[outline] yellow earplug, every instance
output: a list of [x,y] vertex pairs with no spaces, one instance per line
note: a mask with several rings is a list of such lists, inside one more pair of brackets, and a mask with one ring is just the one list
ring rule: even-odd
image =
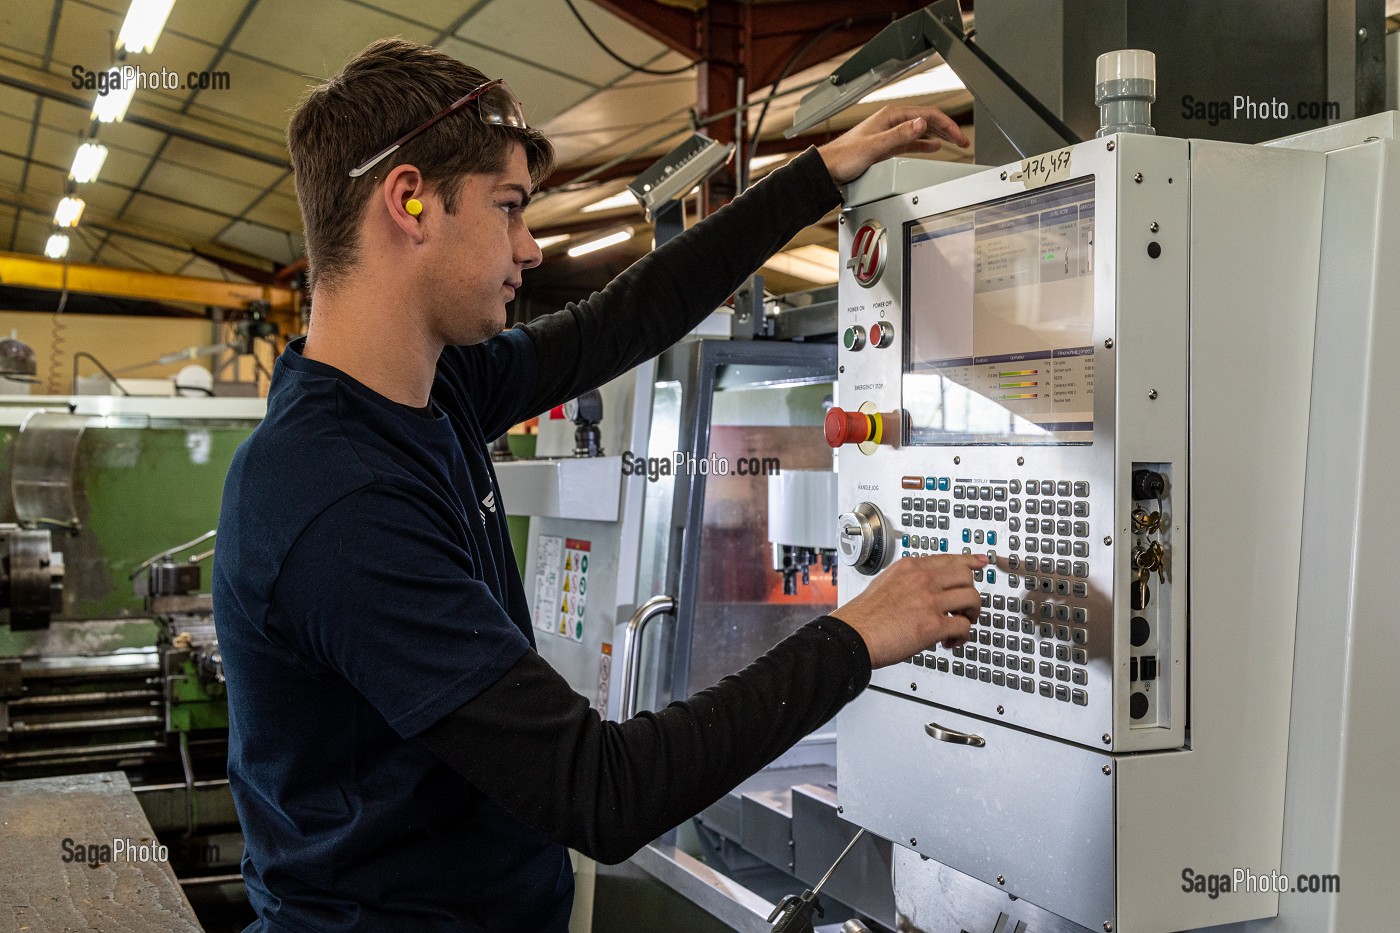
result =
[[405,209],[411,216],[417,216],[422,212],[423,208],[422,202],[415,198],[410,198],[405,204]]

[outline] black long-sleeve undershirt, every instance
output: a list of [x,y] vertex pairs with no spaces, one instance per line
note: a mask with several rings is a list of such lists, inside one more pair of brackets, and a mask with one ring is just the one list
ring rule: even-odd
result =
[[429,748],[486,795],[546,836],[607,864],[623,861],[652,839],[710,805],[834,715],[869,684],[870,659],[862,637],[840,620],[823,616],[802,627],[736,675],[658,712],[644,712],[623,723],[605,721],[533,650],[496,683],[421,735]]
[[538,360],[535,390],[525,410],[532,417],[610,380],[670,347],[712,313],[737,287],[794,236],[840,203],[841,194],[816,149],[811,148],[764,178],[725,207],[637,261],[601,291],[520,326],[533,340]]

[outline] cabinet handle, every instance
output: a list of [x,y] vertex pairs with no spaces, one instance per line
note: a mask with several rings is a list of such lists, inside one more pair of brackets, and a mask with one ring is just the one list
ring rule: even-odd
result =
[[926,734],[940,741],[977,747],[984,747],[986,743],[982,736],[946,728],[930,721],[925,727]]

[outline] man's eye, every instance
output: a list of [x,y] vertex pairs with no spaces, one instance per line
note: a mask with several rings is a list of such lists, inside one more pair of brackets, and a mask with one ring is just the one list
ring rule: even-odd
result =
[[517,202],[508,202],[500,205],[507,215],[509,216],[514,214],[521,210],[521,205]]

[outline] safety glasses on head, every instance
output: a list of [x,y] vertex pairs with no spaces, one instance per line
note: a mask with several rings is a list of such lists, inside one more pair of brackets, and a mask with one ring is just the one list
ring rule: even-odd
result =
[[473,101],[477,101],[476,112],[481,121],[489,125],[507,126],[522,129],[528,128],[521,105],[503,79],[495,79],[478,86],[450,105],[432,116],[379,152],[349,171],[350,178],[360,177],[404,145],[445,118],[460,110]]

